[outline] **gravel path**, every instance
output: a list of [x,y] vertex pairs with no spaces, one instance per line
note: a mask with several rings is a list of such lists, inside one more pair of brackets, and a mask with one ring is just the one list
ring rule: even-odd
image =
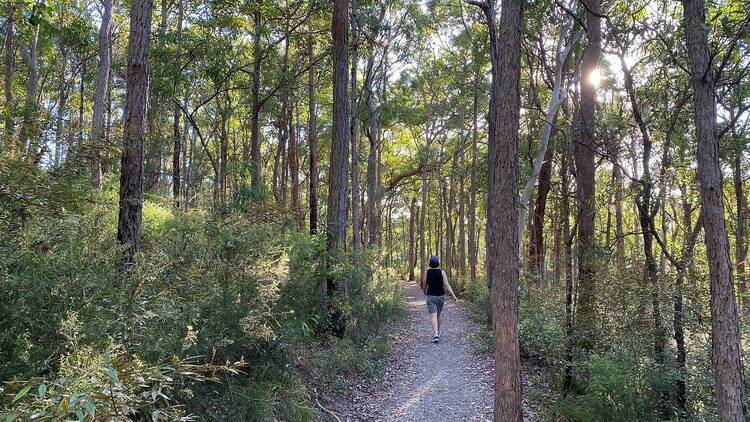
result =
[[[423,293],[415,283],[408,283],[404,286],[409,318],[393,330],[393,350],[381,378],[352,386],[353,398],[344,410],[339,409],[341,420],[354,421],[492,421],[492,409],[493,360],[491,354],[477,354],[469,342],[469,337],[481,331],[481,326],[471,318],[467,309],[448,300],[443,315],[443,327],[439,344],[433,344]],[[524,403],[525,420],[535,420],[535,412],[529,404]],[[524,373],[524,385],[528,381]]]

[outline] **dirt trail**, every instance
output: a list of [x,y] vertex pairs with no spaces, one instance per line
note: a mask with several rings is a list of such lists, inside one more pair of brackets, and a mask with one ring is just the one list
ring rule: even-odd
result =
[[[448,300],[444,312],[444,322],[439,344],[433,344],[423,294],[415,283],[407,283],[404,287],[409,317],[393,331],[393,349],[381,379],[352,387],[354,398],[345,410],[339,409],[341,420],[356,421],[492,421],[492,407],[493,360],[491,354],[477,354],[469,342],[469,337],[481,331],[481,326],[471,318],[467,309]],[[536,406],[524,402],[525,420],[536,420]],[[530,372],[528,365],[524,363],[524,372]],[[525,391],[528,382],[524,373]]]

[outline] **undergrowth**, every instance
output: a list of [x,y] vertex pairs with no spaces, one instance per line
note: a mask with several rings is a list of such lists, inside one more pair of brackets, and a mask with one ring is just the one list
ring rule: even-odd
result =
[[123,274],[116,269],[123,250],[116,242],[117,205],[114,190],[106,190],[81,207],[55,209],[54,214],[29,215],[22,225],[7,228],[0,237],[0,382],[0,414],[3,420],[49,419],[228,420],[272,420],[305,421],[315,418],[314,400],[322,391],[335,392],[346,376],[377,374],[377,360],[389,347],[381,332],[383,325],[405,313],[395,272],[379,266],[375,253],[349,257],[335,274],[348,280],[350,295],[345,307],[349,322],[348,333],[343,339],[329,337],[318,329],[324,316],[326,277],[324,237],[300,233],[290,219],[276,218],[279,210],[252,205],[220,214],[199,210],[187,212],[173,211],[166,202],[145,201],[142,248],[133,267]]

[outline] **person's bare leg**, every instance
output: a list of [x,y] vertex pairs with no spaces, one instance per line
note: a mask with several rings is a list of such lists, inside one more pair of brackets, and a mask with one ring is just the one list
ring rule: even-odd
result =
[[436,313],[431,313],[430,316],[430,320],[433,332],[433,335],[437,335],[439,328],[439,323],[438,314]]
[[437,333],[439,336],[442,332],[441,333],[442,319],[442,313],[437,313]]

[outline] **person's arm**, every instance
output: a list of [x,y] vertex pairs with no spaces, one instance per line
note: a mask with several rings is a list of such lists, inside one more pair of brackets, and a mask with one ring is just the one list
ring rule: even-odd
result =
[[447,275],[445,271],[442,271],[443,283],[444,289],[448,291],[452,297],[455,303],[456,301],[456,304],[459,300],[454,293],[452,288],[448,280],[448,279]]
[[421,272],[420,281],[420,287],[423,292],[426,292],[426,271],[422,270]]

